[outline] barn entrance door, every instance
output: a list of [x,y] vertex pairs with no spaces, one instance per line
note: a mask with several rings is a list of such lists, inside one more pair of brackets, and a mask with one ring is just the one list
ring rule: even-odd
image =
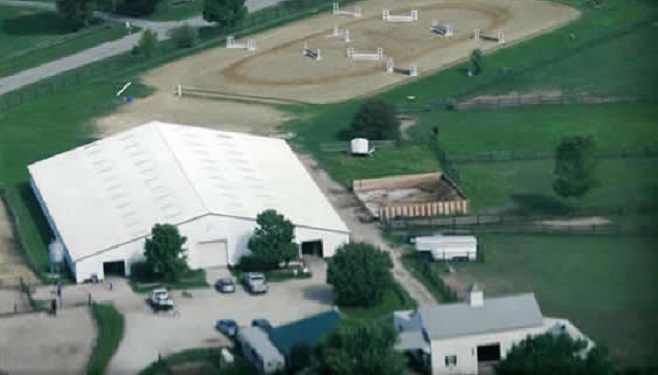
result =
[[125,269],[125,263],[124,259],[119,261],[103,262],[103,271],[105,276],[118,276],[125,277],[126,274]]
[[197,243],[196,251],[197,261],[198,268],[209,268],[223,266],[228,266],[228,249],[226,240],[219,240],[217,241],[201,242]]
[[302,242],[301,247],[302,256],[303,255],[311,255],[321,257],[323,257],[323,245],[322,240],[316,240],[314,241],[310,241]]

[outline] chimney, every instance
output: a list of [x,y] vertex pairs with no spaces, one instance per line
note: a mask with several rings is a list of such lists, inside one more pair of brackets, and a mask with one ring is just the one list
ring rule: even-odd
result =
[[469,289],[468,292],[468,302],[470,306],[475,308],[483,306],[484,302],[483,292],[475,282]]

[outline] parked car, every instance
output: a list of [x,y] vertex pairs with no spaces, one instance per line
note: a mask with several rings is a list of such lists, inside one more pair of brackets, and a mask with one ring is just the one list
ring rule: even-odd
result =
[[163,308],[174,307],[174,302],[167,290],[163,288],[158,288],[160,289],[155,289],[150,292],[149,299],[149,303],[152,307],[157,308]]
[[268,320],[264,319],[254,319],[251,324],[252,327],[256,327],[260,328],[266,332],[268,332],[268,333],[272,330],[272,326]]
[[243,275],[242,282],[245,287],[250,293],[255,294],[262,294],[268,292],[268,286],[264,275],[261,273],[250,272]]
[[235,283],[233,279],[229,277],[225,278],[222,278],[218,280],[215,284],[215,289],[220,292],[223,293],[231,293],[235,292],[236,288]]
[[229,337],[234,337],[237,333],[238,329],[238,325],[236,321],[228,319],[224,319],[222,320],[218,320],[215,327],[218,331],[224,334]]

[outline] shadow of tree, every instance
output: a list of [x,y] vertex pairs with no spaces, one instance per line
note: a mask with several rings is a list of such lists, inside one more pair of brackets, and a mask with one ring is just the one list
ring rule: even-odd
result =
[[539,213],[544,214],[554,214],[558,215],[562,214],[566,214],[572,211],[573,207],[556,197],[538,194],[514,194],[510,196],[515,205],[512,213],[519,214]]

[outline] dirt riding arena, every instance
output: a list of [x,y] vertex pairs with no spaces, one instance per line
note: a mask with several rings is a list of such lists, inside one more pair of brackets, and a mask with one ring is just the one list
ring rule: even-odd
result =
[[[580,14],[575,10],[558,4],[533,0],[465,0],[461,1],[421,0],[401,3],[391,0],[370,0],[357,3],[363,10],[363,18],[334,15],[329,11],[289,25],[252,36],[256,43],[256,51],[220,47],[171,63],[147,73],[143,78],[144,83],[156,88],[156,93],[150,97],[124,106],[120,112],[96,122],[100,134],[110,134],[150,120],[172,121],[195,125],[220,126],[225,129],[265,134],[287,119],[284,114],[269,106],[201,99],[186,95],[186,88],[215,92],[211,96],[289,102],[324,103],[342,101],[376,92],[409,79],[407,75],[386,72],[386,60],[392,57],[396,67],[403,68],[416,64],[420,76],[427,75],[465,59],[474,48],[493,50],[543,33],[574,20]],[[382,9],[388,9],[394,15],[409,14],[410,10],[418,10],[418,22],[386,22],[382,20]],[[383,48],[383,59],[376,61],[354,61],[347,57],[347,47],[353,48],[357,54],[376,52],[377,48]],[[481,28],[483,35],[494,35],[500,28],[504,33],[506,44],[473,39],[474,28]],[[443,38],[429,30],[433,20],[453,26],[454,36]],[[331,36],[335,25],[350,32],[350,43]],[[304,42],[313,50],[320,49],[322,59],[317,61],[302,54]],[[183,86],[183,98],[176,97],[177,85]],[[355,5],[347,5],[344,10],[353,10]],[[237,39],[236,43],[246,43],[246,39]]]

